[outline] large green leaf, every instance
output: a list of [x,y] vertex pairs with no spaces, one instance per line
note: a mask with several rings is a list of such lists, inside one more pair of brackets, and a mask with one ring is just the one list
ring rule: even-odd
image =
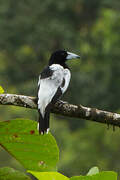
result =
[[0,168],[0,180],[31,180],[31,178],[22,172],[21,172],[17,170],[12,169],[14,168],[5,167],[4,168]]
[[76,176],[69,179],[71,180],[117,180],[117,173],[111,171],[107,171],[105,172],[101,172],[97,174],[88,176]]
[[30,173],[35,176],[38,180],[69,180],[69,178],[57,172],[42,172],[28,171]]
[[71,177],[70,180],[89,180],[85,178],[88,176],[73,176],[75,177]]
[[37,129],[36,130],[37,124],[37,122],[27,119],[15,119],[15,120],[0,122],[0,144],[12,155],[27,169],[29,170],[40,171],[56,171],[56,165],[58,161],[59,157],[59,151],[55,140],[51,134],[39,135]]

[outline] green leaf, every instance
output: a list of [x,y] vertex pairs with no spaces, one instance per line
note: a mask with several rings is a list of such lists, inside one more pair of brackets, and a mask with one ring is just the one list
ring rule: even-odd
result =
[[4,88],[3,90],[2,86],[0,86],[0,94],[3,94],[4,92]]
[[94,167],[92,168],[91,168],[87,174],[88,175],[90,176],[95,174],[99,173],[99,171],[98,167]]
[[71,177],[70,180],[89,180],[85,178],[88,176],[73,176],[75,177]]
[[37,178],[39,179],[37,180],[69,180],[69,178],[57,172],[42,172],[28,171],[30,173],[36,177]]
[[117,180],[117,173],[110,171],[104,171],[97,174],[88,176],[76,176],[69,179],[71,180]]
[[0,168],[0,180],[31,180],[31,178],[22,172],[19,171],[12,168],[6,167],[2,168]]
[[15,120],[0,122],[0,144],[23,165],[26,169],[30,170],[39,171],[56,171],[56,165],[58,161],[59,157],[59,151],[55,140],[51,134],[39,135],[37,129],[37,122],[27,119],[15,119]]

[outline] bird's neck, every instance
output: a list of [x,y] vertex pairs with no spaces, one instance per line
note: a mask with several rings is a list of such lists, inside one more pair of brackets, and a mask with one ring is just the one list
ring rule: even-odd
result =
[[56,63],[50,63],[49,61],[49,66],[53,64],[57,64],[61,65],[65,70],[66,68],[69,69],[68,65],[64,62],[65,63],[58,63],[54,62]]
[[65,63],[59,65],[63,66],[64,69],[67,69],[65,68],[69,69],[68,65]]

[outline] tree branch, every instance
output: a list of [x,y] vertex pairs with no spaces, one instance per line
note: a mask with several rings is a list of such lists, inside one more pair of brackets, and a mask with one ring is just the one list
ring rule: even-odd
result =
[[[59,100],[53,107],[52,109],[52,113],[54,113],[66,116],[71,117],[79,118],[97,122],[107,124],[111,124],[111,125],[120,127],[120,114],[109,112],[101,110],[99,110],[95,108],[86,107],[81,105],[73,105],[66,102],[62,101]],[[37,98],[28,96],[12,94],[0,94],[0,104],[3,105],[11,105],[23,107],[34,109],[37,109]]]

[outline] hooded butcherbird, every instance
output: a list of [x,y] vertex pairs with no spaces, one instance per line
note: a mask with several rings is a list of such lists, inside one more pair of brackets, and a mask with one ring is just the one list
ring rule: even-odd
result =
[[69,68],[66,63],[67,60],[76,58],[80,58],[81,57],[73,53],[68,52],[64,50],[58,50],[51,55],[48,66],[43,70],[39,77],[38,86],[38,108],[39,116],[38,125],[38,129],[40,134],[48,133],[49,131],[49,123],[50,111],[52,106],[64,93],[67,89],[68,88],[71,76],[71,74]]

